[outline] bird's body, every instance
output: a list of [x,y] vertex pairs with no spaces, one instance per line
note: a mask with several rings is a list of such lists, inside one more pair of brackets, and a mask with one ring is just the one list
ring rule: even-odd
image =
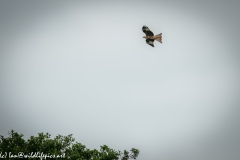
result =
[[147,26],[143,26],[142,28],[143,32],[147,35],[146,36],[142,37],[146,39],[146,43],[152,46],[153,48],[154,46],[154,40],[159,41],[161,44],[162,42],[162,33],[159,34],[154,36],[153,32],[151,31],[150,30]]

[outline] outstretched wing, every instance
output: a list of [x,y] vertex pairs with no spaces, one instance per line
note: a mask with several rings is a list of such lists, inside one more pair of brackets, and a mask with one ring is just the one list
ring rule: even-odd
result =
[[153,48],[154,46],[154,40],[152,39],[146,39],[146,43],[152,46]]
[[143,26],[142,28],[143,32],[147,35],[145,36],[154,36],[153,32],[151,31],[150,30],[147,26]]

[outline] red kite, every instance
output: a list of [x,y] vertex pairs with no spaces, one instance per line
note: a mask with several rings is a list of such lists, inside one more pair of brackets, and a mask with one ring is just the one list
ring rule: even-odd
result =
[[142,37],[146,39],[146,43],[152,46],[153,48],[154,46],[154,40],[156,40],[160,42],[161,44],[162,42],[162,33],[159,34],[154,36],[153,32],[151,31],[150,30],[147,26],[143,26],[142,28],[143,32],[147,35],[146,36]]

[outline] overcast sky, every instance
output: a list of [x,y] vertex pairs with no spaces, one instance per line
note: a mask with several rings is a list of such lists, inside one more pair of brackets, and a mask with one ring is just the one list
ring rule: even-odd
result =
[[[208,1],[172,1],[96,1],[18,1],[0,0],[0,135],[5,135],[12,129],[25,135],[25,139],[40,132],[48,132],[54,136],[58,134],[65,135],[72,134],[76,140],[91,149],[100,147],[105,144],[114,149],[121,150],[135,148],[140,150],[139,160],[194,160],[227,160],[240,160],[240,107],[240,57],[239,30],[240,2],[230,0],[221,2],[216,0]],[[156,34],[163,33],[163,43],[155,42],[154,48],[146,44],[142,30],[142,25],[147,25]]]

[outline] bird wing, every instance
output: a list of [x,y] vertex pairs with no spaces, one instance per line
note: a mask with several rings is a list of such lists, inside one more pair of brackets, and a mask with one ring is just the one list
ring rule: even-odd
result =
[[153,48],[154,46],[154,40],[152,39],[146,39],[146,43],[152,46]]
[[150,30],[147,26],[143,26],[142,28],[143,32],[147,35],[145,36],[154,36],[153,32],[151,31]]

